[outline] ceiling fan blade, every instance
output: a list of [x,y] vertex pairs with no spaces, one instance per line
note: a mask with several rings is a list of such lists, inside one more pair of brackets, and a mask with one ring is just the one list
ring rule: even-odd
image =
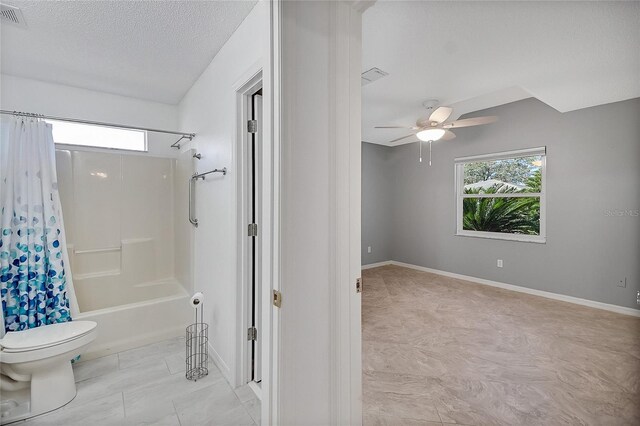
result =
[[415,136],[415,133],[401,137],[390,141],[387,143],[392,143],[397,142],[404,139]]
[[441,123],[448,119],[451,114],[453,110],[451,107],[440,106],[429,116],[429,122],[434,122]]
[[410,126],[375,126],[374,129],[403,129],[418,130],[418,127],[414,126],[408,127]]
[[489,124],[494,122],[498,120],[498,116],[487,116],[483,117],[477,117],[459,120],[448,123],[443,124],[442,127],[446,129],[455,128],[468,127],[480,125]]
[[445,133],[441,139],[446,141],[454,139],[457,136],[453,132],[449,130],[445,130]]

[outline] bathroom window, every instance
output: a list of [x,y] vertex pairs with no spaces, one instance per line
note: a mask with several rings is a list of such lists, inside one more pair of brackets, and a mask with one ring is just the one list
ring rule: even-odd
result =
[[109,127],[78,123],[67,122],[55,120],[45,120],[52,125],[53,138],[56,144],[101,148],[147,152],[147,132],[145,131]]
[[460,158],[455,159],[457,206],[457,235],[531,242],[545,243],[545,195],[546,147],[523,150]]

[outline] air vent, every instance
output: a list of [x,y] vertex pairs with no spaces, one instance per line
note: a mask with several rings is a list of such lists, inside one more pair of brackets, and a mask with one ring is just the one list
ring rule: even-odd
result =
[[22,11],[18,8],[10,5],[0,4],[0,18],[2,23],[8,23],[22,27],[26,27],[26,23],[23,16]]
[[378,68],[374,67],[362,73],[361,80],[362,86],[369,84],[375,81],[388,75],[389,74],[383,71]]

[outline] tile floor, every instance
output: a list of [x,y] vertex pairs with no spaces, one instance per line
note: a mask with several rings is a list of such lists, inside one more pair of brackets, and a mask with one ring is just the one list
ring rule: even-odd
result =
[[364,270],[363,317],[363,361],[364,425],[438,425],[451,423],[469,425],[640,425],[640,318],[633,317],[463,281],[395,266]]
[[23,422],[13,423],[17,426],[60,425],[106,426],[127,425],[173,425],[177,426],[206,425],[259,425],[260,402],[248,386],[233,390],[211,361],[208,376],[195,382],[185,379],[185,345],[184,338],[177,338],[93,360],[74,364],[74,371],[77,384],[77,396],[70,404],[56,411]]

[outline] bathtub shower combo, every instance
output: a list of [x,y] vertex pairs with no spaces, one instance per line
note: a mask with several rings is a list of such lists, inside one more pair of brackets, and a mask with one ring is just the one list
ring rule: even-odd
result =
[[67,231],[67,247],[80,314],[79,319],[96,321],[99,325],[98,337],[83,357],[93,358],[182,334],[190,319],[188,300],[192,290],[190,265],[193,230],[187,220],[188,182],[195,169],[193,152],[182,152],[177,159],[59,149],[56,153],[59,186]]
[[194,234],[191,208],[196,156],[193,150],[182,150],[172,159],[119,151],[76,149],[54,149],[51,126],[38,115],[20,113],[10,128],[3,121],[2,146],[2,238],[0,262],[2,267],[3,325],[0,335],[2,400],[0,424],[10,423],[59,408],[75,398],[76,390],[70,361],[75,358],[91,359],[183,334],[192,314],[188,296],[193,292],[191,260]]

